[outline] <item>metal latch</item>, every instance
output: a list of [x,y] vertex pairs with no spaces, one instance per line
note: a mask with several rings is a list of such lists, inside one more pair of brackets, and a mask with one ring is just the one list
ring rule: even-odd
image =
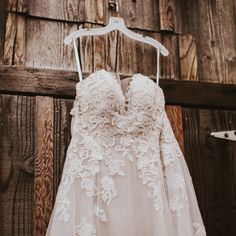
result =
[[227,131],[215,132],[211,132],[211,136],[218,138],[229,140],[234,141],[236,141],[236,130],[230,130],[232,131]]

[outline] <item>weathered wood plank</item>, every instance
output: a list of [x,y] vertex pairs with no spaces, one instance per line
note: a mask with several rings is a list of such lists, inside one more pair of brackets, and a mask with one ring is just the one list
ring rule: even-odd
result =
[[26,32],[26,19],[25,17],[21,15],[17,15],[12,13],[8,13],[7,18],[6,25],[5,40],[4,49],[3,64],[12,65],[24,65],[25,63]]
[[83,21],[90,23],[98,23],[103,24],[104,22],[104,11],[107,11],[107,5],[105,5],[106,1],[107,0],[95,0],[97,1],[89,0],[85,0],[85,20]]
[[72,21],[84,21],[86,12],[85,9],[85,2],[88,2],[84,0],[77,1],[71,0],[63,1],[65,0],[50,1],[42,0],[44,1],[38,0],[33,0],[35,1],[30,1],[28,2],[28,6],[29,14],[33,16],[48,18],[53,19]]
[[[156,77],[157,63],[156,57],[156,52],[155,48],[154,48],[149,45],[141,43],[137,41],[132,40],[128,38],[124,35],[122,34],[118,34],[117,57],[117,71],[122,74],[131,75],[135,73],[141,73],[151,77]],[[160,41],[160,35],[157,33],[148,33],[148,32],[144,35],[153,37]],[[133,30],[138,33],[142,33],[142,32],[138,30]]]
[[28,12],[28,1],[26,0],[7,0],[7,11],[20,12],[24,13]]
[[184,153],[184,138],[183,133],[182,110],[180,106],[167,106],[165,107],[167,115],[169,119],[173,130],[176,138],[183,153]]
[[63,168],[67,150],[71,139],[71,119],[70,110],[72,109],[73,101],[74,100],[62,99],[53,99],[54,112],[53,135],[53,189],[53,206],[55,201],[57,191],[61,178]]
[[10,65],[14,64],[14,50],[15,40],[17,32],[17,24],[18,16],[14,15],[16,14],[9,13],[7,14],[6,25],[5,40],[4,49],[3,64]]
[[202,215],[204,223],[207,226],[206,220],[207,216],[207,194],[209,190],[207,187],[207,168],[205,168],[205,159],[203,158],[204,152],[205,147],[201,145],[201,139],[206,137],[200,137],[199,130],[200,130],[199,117],[199,113],[198,109],[182,108],[183,114],[183,129],[184,133],[185,153],[185,158],[192,178],[198,202]]
[[34,201],[35,205],[34,216],[34,235],[45,235],[46,230],[47,226],[53,206],[53,157],[54,143],[53,139],[54,127],[53,98],[47,97],[41,97],[37,96],[36,99],[36,119],[35,126],[36,130],[35,143],[35,150],[36,154],[35,161],[35,167],[34,174],[35,172],[34,187]]
[[169,51],[169,55],[166,57],[160,57],[160,78],[171,79],[179,79],[180,77],[179,58],[179,51],[178,53],[179,47],[178,42],[177,35],[168,34],[164,34],[163,36],[162,34],[162,43],[168,50]]
[[64,38],[71,32],[77,29],[77,24],[70,24],[51,21],[44,21],[36,19],[27,19],[27,31],[26,36],[27,42],[25,55],[26,53],[25,66],[41,68],[62,69],[72,70],[76,70],[75,59],[73,49],[73,45],[68,46],[64,44]]
[[203,81],[236,84],[236,41],[235,18],[235,4],[233,0],[212,1],[208,0],[204,1],[198,1],[190,0],[192,1],[187,1],[182,5],[183,9],[182,11],[183,15],[183,33],[192,35],[196,38],[198,61],[199,78]]
[[[84,37],[80,40],[79,47],[80,59],[81,57],[82,70],[83,72],[90,73],[96,70],[100,69],[105,68],[108,70],[115,71],[116,67],[116,60],[117,36],[117,32],[113,32],[111,33],[103,36],[89,37]],[[91,24],[84,24],[83,27],[86,28],[101,27],[97,25],[96,26]]]
[[0,164],[0,215],[1,219],[0,224],[0,235],[13,235],[20,236],[22,235],[31,236],[33,231],[33,220],[32,216],[34,207],[33,202],[33,190],[34,182],[33,173],[34,151],[34,122],[35,124],[34,103],[35,99],[32,97],[5,95],[0,95]]
[[[40,69],[28,68],[24,68],[16,66],[0,66],[0,92],[5,93],[19,94],[46,95],[54,96],[64,98],[74,98],[75,94],[75,85],[78,80],[78,76],[77,72],[73,72],[61,70]],[[172,80],[166,79],[160,79],[160,86],[164,92],[167,105],[186,105],[204,107],[209,107],[235,109],[236,107],[236,86],[228,84],[203,83],[191,81]],[[121,74],[121,79],[130,75],[125,74]],[[89,73],[84,73],[84,79],[88,74]],[[155,77],[149,77],[154,80],[155,80]]]
[[[160,25],[159,20],[158,1],[154,0],[149,0],[141,1],[133,0],[131,1],[117,1],[120,3],[119,6],[119,12],[117,16],[124,18],[126,23],[127,27],[138,29],[148,30],[155,31],[159,31],[160,27],[158,26]],[[108,17],[112,14],[108,12],[106,22],[108,21]],[[104,10],[105,8],[107,13],[107,4],[106,4]],[[105,1],[108,2],[108,0]]]
[[183,80],[187,80],[196,81],[198,80],[197,69],[197,64],[196,43],[194,37],[191,35],[179,35],[178,40],[179,38],[179,46],[180,68],[180,78]]
[[236,232],[236,227],[234,223],[236,220],[236,212],[234,208],[236,196],[235,188],[236,182],[236,178],[235,174],[236,168],[236,146],[235,142],[230,142],[226,140],[217,139],[209,135],[213,131],[230,130],[236,128],[236,111],[227,111],[183,108],[184,126],[184,130],[186,157],[192,176],[199,202],[207,229],[208,235],[234,235]]
[[180,33],[182,32],[182,28],[181,11],[181,1],[165,0],[159,0],[160,24],[160,30],[169,31],[173,32]]
[[3,64],[4,45],[5,38],[6,22],[6,0],[2,0],[1,2],[0,0],[0,65]]

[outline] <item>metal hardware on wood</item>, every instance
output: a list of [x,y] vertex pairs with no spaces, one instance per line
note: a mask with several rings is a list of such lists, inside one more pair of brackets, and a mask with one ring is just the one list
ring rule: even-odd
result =
[[213,132],[212,131],[211,136],[218,138],[225,139],[233,141],[236,141],[236,130],[231,130],[233,131],[229,131]]
[[118,4],[116,1],[109,1],[108,5],[110,10],[112,10],[118,12],[119,11]]

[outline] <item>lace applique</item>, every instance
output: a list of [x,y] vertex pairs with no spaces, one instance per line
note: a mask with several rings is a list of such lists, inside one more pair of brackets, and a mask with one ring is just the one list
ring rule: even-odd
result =
[[161,154],[163,161],[164,165],[167,166],[179,158],[182,157],[182,153],[178,143],[175,137],[168,118],[166,112],[164,112],[163,115],[164,115],[163,120],[163,127],[160,134],[160,140]]
[[[174,176],[174,181],[173,185],[175,190],[174,189],[174,194],[170,199],[170,209],[175,212],[176,212],[177,216],[180,216],[181,214],[181,209],[183,209],[183,204],[182,200],[183,198],[186,202],[188,206],[189,205],[188,198],[187,194],[186,189],[184,178],[180,176],[180,175],[176,173]],[[171,193],[171,190],[170,191]]]
[[83,180],[82,178],[81,184],[81,188],[86,190],[86,192],[89,197],[96,196],[97,194],[97,187],[94,180],[88,179],[89,178],[84,178]]
[[74,231],[77,236],[96,236],[96,231],[95,226],[87,222],[86,223],[86,219],[84,217],[80,219],[80,224],[76,226],[75,225]]
[[[157,155],[150,156],[146,155],[147,156],[143,155],[138,157],[137,162],[137,167],[139,171],[139,176],[142,180],[143,184],[145,184],[152,189],[148,194],[149,197],[153,198],[155,208],[161,215],[163,212],[163,205],[161,193],[162,191],[162,179],[159,173],[159,170],[157,164],[159,156]],[[146,150],[146,145],[145,148]]]
[[117,195],[117,191],[115,187],[115,185],[113,179],[107,176],[104,176],[101,180],[101,189],[102,189],[100,193],[103,201],[108,205],[106,206],[109,206],[113,198],[115,198]]
[[184,178],[179,175],[180,174],[175,174],[175,182],[174,187],[175,189],[179,189],[181,193],[181,196],[187,201],[188,201],[188,197],[187,195],[185,183]]
[[124,171],[120,169],[122,168],[121,167],[125,166],[125,161],[123,160],[115,160],[111,158],[110,157],[109,163],[107,160],[106,163],[108,163],[108,168],[110,172],[111,175],[115,175],[117,174],[123,176],[125,175]]
[[108,221],[105,213],[104,209],[100,208],[97,204],[95,204],[94,209],[94,214],[104,222],[107,222]]
[[[77,139],[72,138],[70,146],[68,148],[68,157],[65,163],[65,167],[63,173],[57,196],[57,202],[58,206],[56,212],[56,213],[60,213],[60,218],[64,220],[64,221],[68,221],[69,217],[69,212],[70,204],[69,200],[66,196],[70,189],[76,177],[81,177],[81,188],[86,190],[86,194],[90,197],[96,195],[97,188],[94,181],[88,178],[94,176],[99,172],[99,166],[98,161],[103,159],[103,152],[101,146],[97,144],[95,140],[88,135],[83,138],[81,137],[82,140],[79,143]],[[83,148],[82,146],[78,151],[79,144],[83,144]]]
[[200,224],[195,222],[195,223],[192,224],[195,232],[194,235],[195,236],[206,236],[206,235],[205,227],[204,226]]
[[175,212],[176,212],[176,215],[179,216],[181,215],[181,209],[183,209],[183,206],[180,202],[180,197],[177,195],[173,195],[175,196],[171,198],[170,201],[170,209]]
[[131,153],[131,148],[130,148],[131,146],[134,142],[132,135],[128,134],[124,136],[121,136],[119,144],[118,143],[115,147],[115,151],[123,152],[122,153],[122,157],[125,158],[125,157],[131,161],[135,160],[133,159],[133,155]]

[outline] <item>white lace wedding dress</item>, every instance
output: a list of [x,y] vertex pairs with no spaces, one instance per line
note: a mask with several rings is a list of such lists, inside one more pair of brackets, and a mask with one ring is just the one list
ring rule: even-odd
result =
[[61,180],[46,235],[55,236],[205,236],[206,234],[196,197],[191,177],[182,153],[172,130],[164,108],[165,102],[162,89],[151,79],[141,74],[134,74],[124,95],[115,74],[102,69],[91,74],[76,85],[76,97],[71,113],[73,117],[71,130],[72,138],[68,148]]

